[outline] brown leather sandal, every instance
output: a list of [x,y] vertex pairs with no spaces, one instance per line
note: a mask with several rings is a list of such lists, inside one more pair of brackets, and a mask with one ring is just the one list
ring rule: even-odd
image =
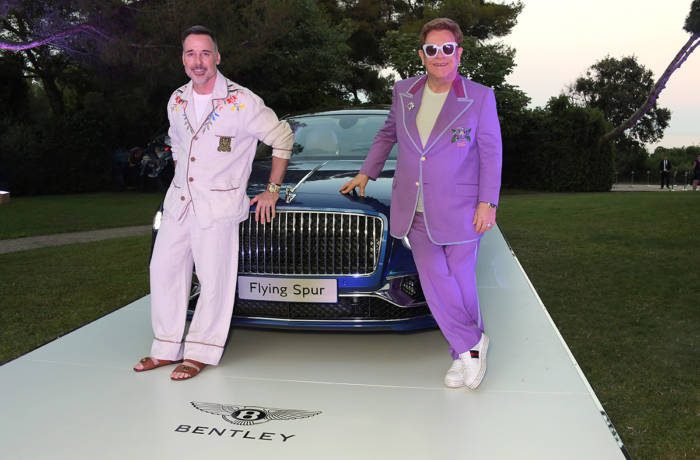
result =
[[[171,374],[171,380],[179,381],[184,380],[190,379],[198,375],[201,371],[206,365],[206,364],[191,360],[186,360],[181,364],[176,367]],[[182,373],[187,374],[187,376],[178,378],[174,377],[174,373]]]
[[144,366],[140,370],[135,367],[132,369],[137,372],[142,372],[152,370],[164,366],[183,362],[180,360],[175,361],[167,360],[155,360],[150,357],[144,357],[138,362]]

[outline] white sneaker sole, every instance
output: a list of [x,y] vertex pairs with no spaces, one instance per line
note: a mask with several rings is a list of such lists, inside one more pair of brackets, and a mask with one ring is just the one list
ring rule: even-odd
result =
[[451,379],[446,376],[444,380],[444,385],[449,388],[460,388],[465,386],[465,383],[463,379]]
[[469,383],[465,382],[464,385],[470,389],[475,390],[479,386],[483,379],[485,375],[487,366],[487,359],[486,359],[489,342],[489,337],[483,334],[484,339],[481,350],[479,351],[480,359],[480,364],[479,371],[477,375],[473,381]]
[[[453,361],[453,364],[450,369],[445,375],[444,380],[444,385],[449,388],[460,388],[465,386],[464,377],[460,371],[463,366],[462,362],[458,358]],[[459,363],[461,369],[454,369],[456,363]]]

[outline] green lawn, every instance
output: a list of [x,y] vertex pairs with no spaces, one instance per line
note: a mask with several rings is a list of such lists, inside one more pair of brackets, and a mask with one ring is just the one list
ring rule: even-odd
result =
[[[625,443],[633,458],[700,458],[697,431],[700,408],[698,339],[700,328],[698,252],[694,218],[700,208],[700,193],[640,193],[560,194],[505,194],[498,212],[500,226]],[[143,236],[0,255],[0,362],[7,361],[121,306],[147,293],[147,264],[150,237]],[[157,195],[102,194],[96,195],[13,199],[19,211],[0,206],[0,238],[19,233],[35,234],[60,225],[63,231],[126,225],[147,224],[160,199]],[[54,224],[46,226],[41,215],[54,219]],[[16,221],[9,226],[4,219],[11,214]]]
[[698,339],[700,330],[699,281],[696,214],[700,208],[700,193],[643,193],[505,195],[499,210],[499,224],[630,452],[633,458],[700,458],[698,439],[698,415],[700,400]]
[[12,197],[9,203],[0,205],[0,239],[15,238],[66,232],[149,224],[164,195],[159,193],[124,192],[75,195],[59,195],[28,197]]
[[44,344],[145,295],[148,291],[147,269],[150,247],[150,236],[139,236],[104,241],[52,247],[0,255],[0,363],[16,357]]

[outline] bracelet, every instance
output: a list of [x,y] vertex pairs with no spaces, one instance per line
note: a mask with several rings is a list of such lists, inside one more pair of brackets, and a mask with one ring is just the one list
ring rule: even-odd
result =
[[281,186],[277,184],[271,182],[267,184],[266,190],[271,193],[279,193],[281,188]]

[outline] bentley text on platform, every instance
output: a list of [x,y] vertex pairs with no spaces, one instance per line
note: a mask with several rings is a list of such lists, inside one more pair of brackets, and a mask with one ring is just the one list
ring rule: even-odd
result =
[[210,427],[204,426],[180,425],[173,431],[180,433],[186,433],[212,436],[238,438],[249,439],[253,440],[276,441],[286,442],[291,438],[297,436],[279,433],[267,432],[256,433],[248,430]]

